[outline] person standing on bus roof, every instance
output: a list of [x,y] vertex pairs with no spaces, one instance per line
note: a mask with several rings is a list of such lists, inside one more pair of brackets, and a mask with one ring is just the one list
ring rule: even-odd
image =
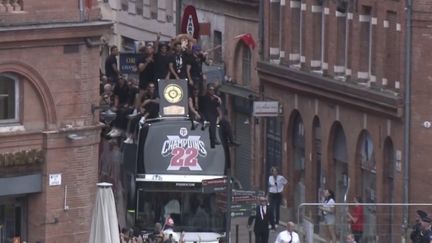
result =
[[216,137],[216,126],[219,122],[221,115],[220,104],[221,106],[221,99],[215,93],[215,86],[211,83],[207,85],[207,91],[206,95],[201,97],[200,104],[199,106],[204,118],[204,120],[210,122],[210,126],[209,131],[211,148],[215,148],[215,145],[220,145],[220,143]]
[[182,50],[181,42],[176,41],[178,42],[174,42],[174,54],[171,59],[169,63],[169,67],[171,78],[180,79],[185,79],[187,78],[186,69],[186,59],[184,54]]
[[140,48],[139,51],[141,53],[141,57],[137,60],[137,67],[139,75],[139,87],[141,90],[145,90],[150,82],[153,82],[154,76],[155,65],[154,62],[154,51],[153,46],[149,45]]
[[113,45],[110,49],[110,54],[105,61],[105,73],[109,82],[113,85],[117,84],[118,80],[120,77],[120,71],[118,70],[117,63],[117,56],[119,55],[119,51],[117,46]]
[[268,181],[269,193],[270,205],[272,205],[272,207],[273,211],[271,212],[274,216],[276,227],[279,225],[280,213],[280,207],[282,200],[282,194],[285,186],[288,182],[286,178],[284,176],[280,175],[277,167],[273,166],[271,169],[271,174],[269,177]]

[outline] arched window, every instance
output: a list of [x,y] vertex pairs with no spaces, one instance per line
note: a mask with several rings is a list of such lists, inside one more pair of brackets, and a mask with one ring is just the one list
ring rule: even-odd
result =
[[14,123],[20,121],[18,116],[19,112],[19,83],[16,77],[12,75],[6,74],[0,74],[0,123]]

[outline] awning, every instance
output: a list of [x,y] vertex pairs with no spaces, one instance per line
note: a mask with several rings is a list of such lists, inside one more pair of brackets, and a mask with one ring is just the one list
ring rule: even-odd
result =
[[258,96],[255,92],[249,89],[239,86],[231,84],[224,84],[219,87],[219,91],[230,95],[237,96],[248,99],[252,96]]
[[0,178],[0,196],[15,195],[19,194],[36,193],[42,191],[42,176],[39,172],[38,174],[36,174],[21,176],[2,178]]

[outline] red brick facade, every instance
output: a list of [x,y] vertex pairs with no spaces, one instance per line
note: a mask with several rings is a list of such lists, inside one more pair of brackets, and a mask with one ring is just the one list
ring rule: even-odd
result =
[[[92,114],[90,105],[99,103],[99,70],[100,62],[98,41],[101,35],[109,31],[110,23],[98,21],[99,12],[94,0],[92,10],[85,10],[84,18],[80,20],[79,1],[47,1],[25,0],[21,2],[22,11],[6,11],[0,7],[0,75],[7,74],[14,78],[18,84],[18,115],[16,121],[1,124],[0,141],[0,153],[4,154],[34,149],[40,151],[44,154],[43,162],[36,164],[26,164],[24,156],[12,163],[0,164],[0,178],[11,178],[36,173],[42,174],[42,192],[20,195],[5,195],[6,198],[21,197],[25,202],[22,219],[20,236],[22,240],[29,242],[88,242],[91,218],[95,197],[98,169],[98,153],[100,130],[97,113]],[[49,186],[49,174],[62,174],[62,181],[60,186]],[[76,134],[83,139],[73,140],[66,137],[71,134]]]
[[[406,19],[405,1],[374,1],[370,0],[348,1],[347,12],[337,11],[339,1],[283,1],[264,1],[265,60],[258,63],[257,68],[266,99],[279,101],[283,107],[283,151],[282,170],[291,180],[285,196],[293,217],[300,202],[318,202],[318,187],[336,190],[336,202],[343,202],[344,184],[349,177],[348,203],[354,195],[361,195],[366,202],[377,203],[403,203],[403,172],[404,107],[403,102],[406,70],[404,66],[406,51],[405,47]],[[424,121],[430,121],[430,87],[428,79],[432,63],[427,56],[431,45],[430,37],[432,32],[430,28],[432,6],[429,1],[414,1],[413,11],[412,68],[411,130],[409,172],[409,203],[431,203],[431,196],[428,192],[429,164],[430,130],[423,126]],[[399,242],[402,219],[402,207],[394,207],[393,215],[389,216],[387,209],[377,207],[375,215],[377,223],[390,226],[377,227],[364,234],[368,242],[378,236],[380,242]],[[280,33],[273,32],[275,11],[282,15]],[[304,196],[295,191],[304,183]],[[278,47],[285,56],[275,55],[274,49]],[[372,145],[373,153],[366,155],[371,148],[365,149],[364,144]],[[414,216],[417,207],[410,207],[410,217]],[[296,140],[299,130],[304,141]],[[346,152],[340,152],[344,146],[340,146],[343,140],[346,147]],[[259,185],[264,178],[260,177],[254,183]],[[431,212],[432,208],[424,206],[426,211]],[[340,133],[344,139],[335,139]],[[346,158],[341,163],[339,156]]]

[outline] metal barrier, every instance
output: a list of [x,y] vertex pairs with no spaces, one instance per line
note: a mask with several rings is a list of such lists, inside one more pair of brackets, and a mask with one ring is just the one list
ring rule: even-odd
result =
[[[409,231],[414,222],[410,225],[403,225],[403,206],[415,207],[422,210],[428,211],[432,211],[432,203],[407,203],[409,204],[400,203],[334,203],[336,220],[335,225],[336,238],[338,242],[345,242],[346,237],[350,232],[350,224],[348,220],[347,212],[351,212],[351,207],[358,205],[363,206],[363,234],[362,239],[359,243],[373,243],[406,242],[409,240]],[[315,242],[329,242],[327,237],[322,237],[324,232],[323,227],[322,217],[320,213],[319,206],[323,206],[323,203],[301,203],[297,209],[297,220],[298,226],[302,226],[299,232],[304,240],[302,242],[310,243]]]

